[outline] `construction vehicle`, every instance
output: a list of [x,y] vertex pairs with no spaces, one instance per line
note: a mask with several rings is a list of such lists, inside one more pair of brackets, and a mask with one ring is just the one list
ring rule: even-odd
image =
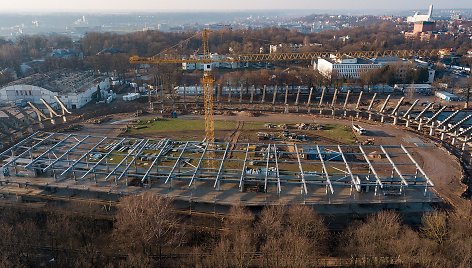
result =
[[313,52],[266,53],[242,54],[228,55],[228,57],[221,57],[217,59],[211,59],[209,47],[209,37],[210,31],[206,29],[199,33],[197,33],[193,36],[181,42],[172,48],[179,46],[198,36],[202,37],[202,57],[198,57],[187,59],[180,56],[167,54],[169,49],[164,50],[165,53],[161,53],[151,57],[130,56],[129,61],[132,64],[171,64],[194,63],[203,65],[203,76],[201,83],[203,88],[204,102],[205,128],[205,140],[209,143],[214,143],[214,106],[213,100],[214,88],[213,90],[214,79],[212,75],[212,62],[225,62],[230,63],[241,62],[245,63],[252,62],[290,62],[311,61],[320,58],[341,57],[349,57],[374,58],[379,57],[394,56],[402,58],[435,56],[444,54],[444,49],[418,50],[396,50],[374,51],[355,51],[345,52],[335,51]]
[[366,134],[367,132],[366,130],[359,125],[353,124],[352,125],[353,132],[357,133],[358,135],[362,135],[361,136]]

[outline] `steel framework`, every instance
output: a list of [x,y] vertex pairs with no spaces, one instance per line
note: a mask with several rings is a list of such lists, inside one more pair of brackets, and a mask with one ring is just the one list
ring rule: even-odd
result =
[[[168,139],[153,140],[149,139],[102,137],[87,135],[37,132],[0,154],[0,163],[3,181],[13,181],[17,178],[29,178],[28,183],[33,186],[36,182],[51,183],[88,184],[94,187],[140,187],[146,189],[162,185],[172,188],[175,183],[186,183],[188,187],[205,187],[212,191],[226,191],[230,189],[236,189],[241,192],[249,191],[282,194],[291,187],[299,188],[303,196],[320,194],[319,190],[324,188],[324,195],[329,196],[346,188],[351,195],[353,191],[367,195],[371,192],[376,196],[407,196],[423,193],[415,196],[426,196],[433,183],[404,146],[364,146],[301,144],[231,144],[226,142],[209,144],[205,142],[175,141]],[[217,165],[204,165],[210,161]]]

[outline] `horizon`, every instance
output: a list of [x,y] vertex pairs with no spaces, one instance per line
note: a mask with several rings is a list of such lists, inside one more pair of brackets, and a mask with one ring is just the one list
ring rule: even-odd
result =
[[[472,1],[459,0],[455,1],[438,0],[432,1],[427,1],[421,0],[412,2],[407,0],[387,1],[362,0],[354,2],[349,0],[336,0],[328,3],[324,2],[305,0],[293,0],[289,2],[278,0],[261,0],[256,2],[249,0],[243,0],[228,3],[224,2],[217,2],[210,0],[202,0],[198,3],[188,0],[182,0],[175,3],[158,3],[161,1],[140,0],[136,0],[131,3],[124,0],[116,0],[112,4],[105,2],[98,2],[91,0],[84,0],[64,3],[66,2],[55,0],[45,0],[41,1],[25,0],[18,0],[13,2],[3,3],[1,13],[69,13],[73,12],[104,13],[110,12],[115,13],[126,13],[185,12],[197,13],[200,12],[219,12],[270,11],[352,11],[356,12],[363,11],[396,11],[423,10],[427,9],[430,4],[434,5],[436,10],[464,9],[472,9]],[[369,8],[358,8],[361,6]]]

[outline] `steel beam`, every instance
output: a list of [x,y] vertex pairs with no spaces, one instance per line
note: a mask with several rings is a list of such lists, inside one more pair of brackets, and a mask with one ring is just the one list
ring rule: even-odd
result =
[[[223,171],[224,163],[225,162],[230,146],[230,142],[227,142],[227,145],[224,153],[223,158],[220,164],[217,175],[215,180],[214,187],[215,189],[219,185],[219,181],[221,176],[222,169]],[[265,90],[265,87],[264,88]]]
[[71,170],[86,157],[93,151],[103,143],[109,137],[103,137],[101,141],[100,141],[96,144],[90,149],[85,153],[71,165],[65,170],[59,175],[62,176],[69,172]]
[[96,167],[105,159],[119,146],[125,141],[125,138],[123,138],[116,144],[106,153],[94,164],[92,168],[88,169],[84,175],[78,180],[80,180],[84,179],[86,176],[92,172],[94,172]]
[[347,170],[348,174],[351,178],[352,183],[358,192],[360,192],[361,191],[360,182],[356,180],[349,165],[343,152],[340,145],[338,145],[338,148]]
[[90,135],[87,135],[86,137],[80,140],[78,140],[76,144],[75,144],[59,157],[57,158],[50,164],[45,168],[44,167],[43,172],[45,172],[50,168],[52,167],[66,156],[72,151],[82,144],[84,141],[90,137]]
[[334,194],[334,190],[331,182],[330,177],[328,172],[324,161],[320,150],[319,145],[316,145],[316,147],[323,170],[325,175],[326,181],[326,186],[330,188],[331,194]]
[[387,152],[383,146],[380,146],[381,149],[385,155],[388,160],[391,164],[393,168],[399,176],[403,184],[403,185],[408,186],[408,183],[396,165],[393,161],[390,156]]
[[188,187],[191,187],[194,181],[199,170],[205,154],[208,148],[210,143],[208,142],[207,142],[199,160],[194,172],[190,181]]
[[[26,169],[30,167],[40,159],[44,156],[52,151],[60,145],[69,139],[72,135],[73,134],[70,134],[66,136],[66,137],[59,141],[54,145],[40,155],[38,156],[23,168],[27,168]],[[51,136],[47,137],[50,138],[50,137]]]
[[414,108],[417,104],[419,101],[419,99],[416,99],[410,107],[405,114],[401,115],[405,118],[412,112]]
[[188,146],[189,142],[187,141],[184,146],[179,156],[174,164],[174,165],[168,175],[164,183],[167,184],[173,174],[175,170],[179,164],[180,160],[181,160],[183,155],[185,151]]
[[303,184],[302,183],[302,188],[305,194],[308,194],[307,187],[306,183],[305,176],[301,162],[300,156],[297,144],[294,144],[295,150],[297,157],[298,164],[300,172],[300,176]]
[[460,111],[461,110],[457,110],[455,111],[450,115],[439,123],[437,127],[437,128],[441,128],[442,126],[446,124],[456,116]]
[[249,150],[250,144],[248,143],[246,148],[244,161],[243,162],[243,166],[241,172],[239,186],[240,191],[243,191],[244,187],[244,179],[246,172],[246,166]]
[[369,167],[369,168],[374,175],[374,176],[376,179],[377,184],[379,184],[383,189],[383,184],[380,178],[371,162],[368,157],[361,145],[359,145],[359,148],[362,153],[363,156],[367,163],[368,163]]
[[396,114],[398,111],[400,107],[403,102],[405,97],[401,97],[397,104],[393,110],[391,114],[392,115],[396,115]]
[[419,116],[416,116],[414,120],[417,121],[422,118],[424,114],[434,103],[430,102],[431,103],[428,103],[424,109],[417,115]]

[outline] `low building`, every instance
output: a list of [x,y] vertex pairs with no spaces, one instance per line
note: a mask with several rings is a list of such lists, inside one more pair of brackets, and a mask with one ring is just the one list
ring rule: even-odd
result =
[[460,97],[454,94],[444,91],[439,91],[435,93],[435,96],[442,100],[447,101],[460,101]]
[[107,77],[94,75],[92,71],[84,72],[77,72],[61,70],[42,74],[35,74],[12,82],[0,89],[0,103],[17,103],[21,101],[28,101],[34,104],[42,105],[41,98],[51,104],[56,103],[53,96],[58,96],[68,109],[77,109],[83,107],[93,99],[93,95],[99,90],[108,90],[110,86],[109,78]]
[[431,95],[432,93],[432,86],[428,84],[395,84],[394,87],[394,89],[400,91],[404,93],[410,92],[427,95]]

